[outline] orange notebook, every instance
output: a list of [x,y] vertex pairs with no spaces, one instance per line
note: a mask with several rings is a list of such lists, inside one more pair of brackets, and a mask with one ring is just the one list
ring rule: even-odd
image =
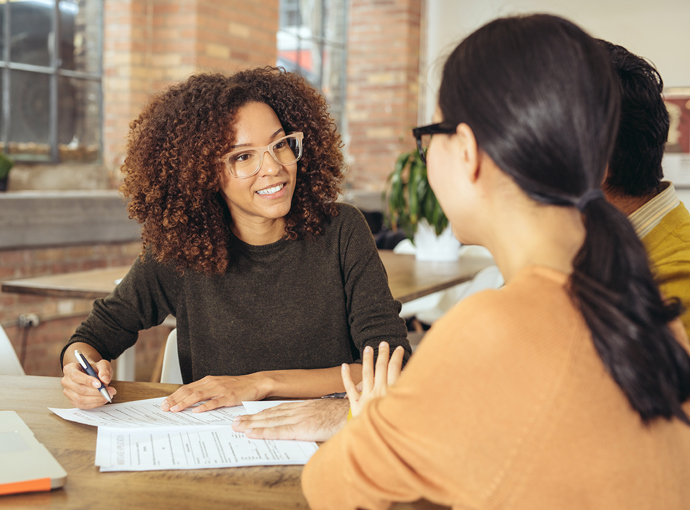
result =
[[66,480],[67,474],[50,452],[40,443],[36,439],[33,433],[15,411],[0,411],[0,495],[27,492],[46,491],[62,487]]

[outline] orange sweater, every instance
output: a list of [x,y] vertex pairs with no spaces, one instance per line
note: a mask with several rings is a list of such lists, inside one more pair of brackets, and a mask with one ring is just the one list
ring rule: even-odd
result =
[[[546,268],[535,267],[523,270],[501,290],[482,292],[460,303],[431,329],[388,396],[375,400],[315,454],[303,471],[302,488],[312,508],[387,508],[391,501],[413,501],[421,498],[460,509],[690,509],[690,428],[677,420],[658,419],[645,427],[604,367],[593,346],[589,330],[565,291],[566,275]],[[684,337],[680,323],[674,323],[674,331]]]

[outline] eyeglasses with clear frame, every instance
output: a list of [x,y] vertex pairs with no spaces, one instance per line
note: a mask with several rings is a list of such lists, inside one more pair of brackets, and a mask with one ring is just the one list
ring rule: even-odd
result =
[[268,152],[277,163],[283,166],[292,164],[298,161],[302,157],[303,141],[303,132],[295,132],[280,138],[263,147],[245,147],[231,152],[227,154],[220,159],[233,176],[239,179],[243,179],[251,177],[257,174],[261,167],[265,153]]
[[417,147],[422,161],[426,164],[426,153],[430,145],[431,139],[434,134],[450,134],[455,133],[456,127],[452,125],[444,123],[437,123],[428,125],[416,127],[412,131],[417,143]]

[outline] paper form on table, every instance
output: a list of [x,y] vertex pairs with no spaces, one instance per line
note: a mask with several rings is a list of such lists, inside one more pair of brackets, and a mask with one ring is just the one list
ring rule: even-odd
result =
[[243,401],[242,403],[248,414],[255,414],[267,409],[277,406],[284,403],[290,403],[303,402],[303,400],[272,400],[274,401],[266,400],[260,401]]
[[268,465],[303,465],[319,447],[314,442],[294,441],[254,440],[227,427],[195,426],[197,427],[178,427],[126,429],[121,428],[99,427],[98,432],[95,466],[100,466],[100,471],[135,471],[214,468]]
[[114,404],[110,404],[91,410],[48,408],[54,413],[66,420],[94,426],[104,426],[122,428],[157,427],[164,426],[206,426],[231,425],[234,417],[249,413],[243,406],[221,408],[201,413],[192,413],[193,406],[177,413],[162,410],[160,406],[166,397],[157,398]]

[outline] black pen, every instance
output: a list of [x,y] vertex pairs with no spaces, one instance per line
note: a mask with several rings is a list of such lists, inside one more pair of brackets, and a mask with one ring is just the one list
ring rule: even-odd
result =
[[88,362],[85,357],[79,350],[75,350],[74,354],[78,361],[81,366],[87,374],[91,376],[96,378],[101,384],[99,390],[108,403],[112,403],[112,399],[106,388],[106,387],[103,383],[98,377],[92,366]]

